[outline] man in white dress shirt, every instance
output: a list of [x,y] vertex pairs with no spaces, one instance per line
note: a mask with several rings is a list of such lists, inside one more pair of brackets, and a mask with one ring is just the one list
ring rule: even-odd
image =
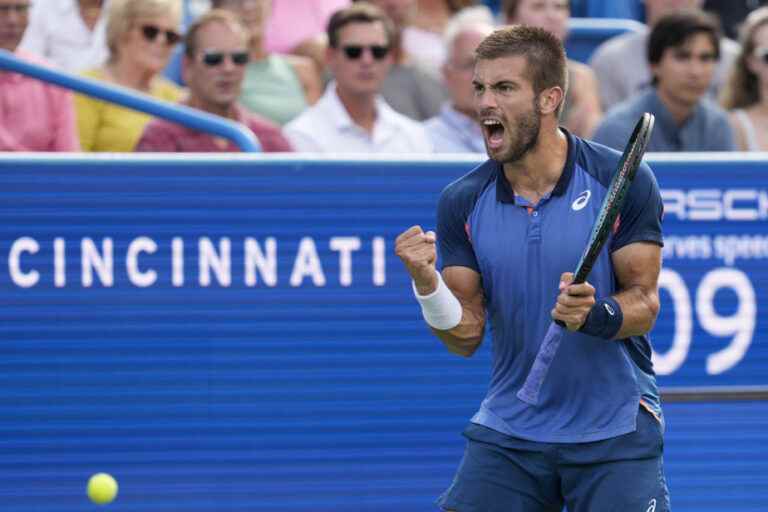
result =
[[65,71],[75,73],[100,66],[108,56],[105,33],[107,0],[35,0],[32,4],[32,9],[28,28],[21,43],[20,48],[45,59]]
[[418,123],[394,111],[379,94],[381,86],[392,64],[391,46],[393,38],[392,23],[381,10],[370,4],[360,3],[338,10],[331,18],[328,25],[329,46],[326,56],[328,68],[334,76],[320,100],[284,127],[284,133],[296,151],[324,153],[430,153],[432,148],[424,128]]

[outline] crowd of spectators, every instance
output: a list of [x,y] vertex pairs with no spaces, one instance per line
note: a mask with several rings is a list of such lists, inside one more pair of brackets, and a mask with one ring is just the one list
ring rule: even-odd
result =
[[[330,153],[460,153],[484,151],[483,137],[473,106],[473,53],[479,42],[501,24],[522,24],[542,27],[566,42],[572,4],[567,0],[271,0],[0,0],[0,47],[21,59],[240,122],[252,131],[264,151]],[[768,151],[768,7],[753,8],[742,22],[727,20],[740,28],[738,41],[725,37],[717,16],[705,10],[704,0],[643,0],[645,28],[618,35],[596,48],[587,64],[569,59],[567,91],[560,122],[570,132],[621,150],[640,112],[654,112],[657,122],[649,151]],[[231,142],[125,107],[66,90],[21,74],[0,71],[0,151],[181,152],[236,152]],[[181,63],[178,78],[169,73],[173,59]]]
[[[184,80],[188,87],[188,94],[183,103],[193,108],[239,122],[248,127],[259,140],[264,151],[275,152],[292,151],[291,147],[276,124],[244,108],[238,103],[249,58],[248,38],[250,33],[239,21],[236,15],[228,11],[214,9],[198,18],[188,29],[185,39],[185,52],[183,68]],[[232,142],[162,119],[154,119],[146,126],[135,151],[150,152],[206,152],[237,151]]]

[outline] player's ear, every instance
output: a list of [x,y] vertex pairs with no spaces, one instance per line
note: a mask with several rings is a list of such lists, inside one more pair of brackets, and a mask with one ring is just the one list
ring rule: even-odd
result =
[[554,86],[543,90],[539,96],[539,108],[542,115],[550,114],[557,111],[559,107],[564,100],[564,90],[558,86]]

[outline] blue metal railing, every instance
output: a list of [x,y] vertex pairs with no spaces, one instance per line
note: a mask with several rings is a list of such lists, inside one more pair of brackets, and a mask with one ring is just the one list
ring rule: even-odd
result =
[[77,76],[55,70],[19,59],[6,50],[0,50],[0,69],[22,74],[91,96],[181,124],[196,130],[202,131],[228,139],[238,146],[244,152],[261,152],[260,145],[250,130],[243,125],[187,106],[170,104],[120,86],[108,85],[96,80]]

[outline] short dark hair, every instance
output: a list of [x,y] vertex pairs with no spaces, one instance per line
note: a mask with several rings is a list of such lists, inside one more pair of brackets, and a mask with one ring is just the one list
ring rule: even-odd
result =
[[395,33],[395,29],[392,21],[381,9],[374,5],[366,2],[356,2],[348,6],[336,11],[329,20],[327,27],[327,34],[329,46],[337,49],[339,41],[339,33],[344,26],[354,23],[370,23],[381,22],[384,26],[387,38],[387,43],[390,47],[394,41]]
[[247,30],[242,24],[238,16],[229,11],[224,9],[214,8],[201,16],[189,27],[184,37],[185,53],[186,56],[192,58],[197,53],[197,35],[201,28],[212,23],[219,23],[230,26],[234,30],[242,30],[247,44],[248,40],[248,34]]
[[549,32],[541,28],[518,25],[514,25],[496,30],[482,41],[475,51],[476,60],[489,60],[520,55],[525,57],[527,62],[527,78],[531,81],[535,93],[538,94],[548,88],[559,86],[565,94],[567,87],[567,62],[565,52],[562,44],[558,38]]
[[658,64],[662,59],[664,52],[668,49],[682,46],[692,37],[698,34],[704,34],[709,37],[714,48],[716,60],[720,58],[720,40],[721,34],[718,20],[713,16],[699,9],[683,9],[663,16],[654,25],[649,36],[647,46],[647,57],[650,64]]

